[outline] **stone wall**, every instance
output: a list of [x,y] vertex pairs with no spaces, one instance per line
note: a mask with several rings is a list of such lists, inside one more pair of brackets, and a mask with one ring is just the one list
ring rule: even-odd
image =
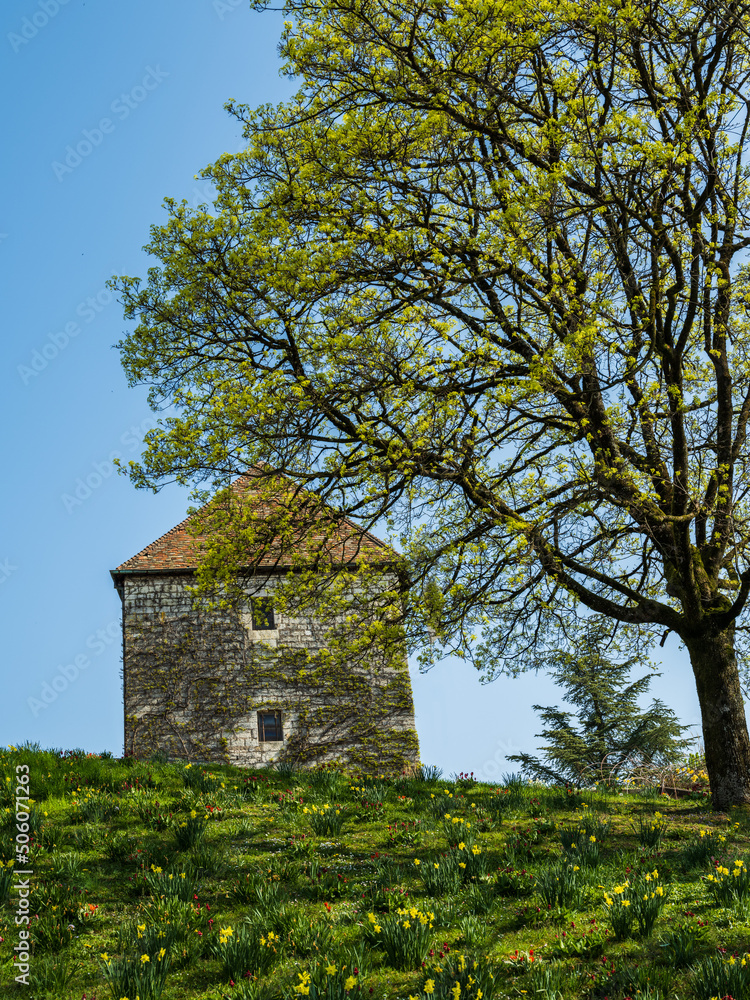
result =
[[[405,658],[390,659],[375,649],[367,661],[338,667],[317,657],[325,642],[325,627],[315,619],[276,615],[275,630],[253,631],[249,604],[226,612],[195,610],[189,590],[192,575],[132,574],[122,579],[124,638],[125,752],[141,758],[161,750],[173,758],[257,766],[280,758],[311,765],[339,760],[367,771],[399,771],[419,761],[410,681]],[[256,713],[262,709],[281,709],[284,741],[260,742]],[[275,581],[272,576],[254,583],[253,597],[273,596]]]

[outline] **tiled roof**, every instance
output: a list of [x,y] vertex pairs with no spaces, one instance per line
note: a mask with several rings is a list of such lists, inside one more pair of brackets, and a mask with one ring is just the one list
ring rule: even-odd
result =
[[[210,501],[198,513],[187,518],[135,555],[117,567],[114,573],[186,571],[196,569],[205,540],[205,535],[192,533],[188,528],[192,521],[211,506],[214,501]],[[318,549],[326,534],[325,550],[327,557],[337,564],[353,563],[362,558],[379,563],[387,563],[399,558],[395,551],[371,534],[355,527],[350,521],[341,518],[334,531],[310,531],[295,549],[303,555],[306,548],[311,554]],[[260,558],[248,558],[248,565],[254,564],[260,568],[287,568],[293,565],[292,552],[283,553],[271,542]],[[254,505],[259,515],[265,518],[280,510],[280,504],[271,502],[264,498]],[[253,474],[248,474],[234,481],[231,488],[240,493],[247,493],[252,487]]]

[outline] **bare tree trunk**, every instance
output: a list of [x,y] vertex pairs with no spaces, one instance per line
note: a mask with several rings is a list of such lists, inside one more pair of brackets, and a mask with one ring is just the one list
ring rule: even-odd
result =
[[701,710],[707,771],[711,788],[712,802],[715,809],[726,810],[731,806],[750,802],[750,742],[734,647],[734,628],[716,634],[684,639],[690,654]]

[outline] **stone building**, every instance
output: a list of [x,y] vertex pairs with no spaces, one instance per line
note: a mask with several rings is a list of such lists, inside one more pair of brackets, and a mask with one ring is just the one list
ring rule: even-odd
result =
[[[373,649],[346,662],[325,656],[328,626],[312,612],[294,616],[276,607],[274,593],[315,540],[309,533],[300,539],[295,552],[274,550],[273,545],[253,556],[251,569],[242,575],[241,598],[220,611],[200,606],[191,590],[205,542],[204,522],[195,529],[204,507],[111,572],[123,608],[123,674],[126,754],[144,758],[161,751],[171,758],[256,766],[283,759],[306,765],[339,761],[366,771],[400,771],[419,762],[410,679],[405,654]],[[340,518],[326,537],[326,573],[353,569],[364,558],[384,587],[393,586],[395,553],[378,539]],[[231,490],[246,494],[253,489],[252,475],[236,480]],[[260,514],[271,515],[267,504],[260,507]]]

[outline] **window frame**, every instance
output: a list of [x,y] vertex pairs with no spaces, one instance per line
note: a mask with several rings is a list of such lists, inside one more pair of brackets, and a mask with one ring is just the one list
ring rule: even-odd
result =
[[272,597],[262,597],[250,598],[252,631],[277,631],[277,627]]
[[[273,743],[283,742],[283,724],[282,713],[280,709],[264,709],[257,712],[258,738],[259,742],[275,742]],[[268,738],[266,735],[266,723],[264,717],[274,715],[274,731],[280,734],[275,738]]]

